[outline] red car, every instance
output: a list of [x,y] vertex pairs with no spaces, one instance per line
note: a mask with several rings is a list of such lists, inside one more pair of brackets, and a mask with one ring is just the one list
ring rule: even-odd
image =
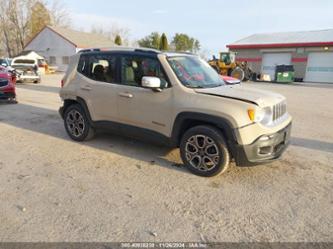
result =
[[9,71],[4,67],[0,66],[0,100],[8,100],[14,103],[16,103],[16,90],[15,92],[16,77],[14,73]]

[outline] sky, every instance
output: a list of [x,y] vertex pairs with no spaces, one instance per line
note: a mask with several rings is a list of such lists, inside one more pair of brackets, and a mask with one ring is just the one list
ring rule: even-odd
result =
[[266,33],[326,29],[333,28],[333,0],[327,0],[257,0],[164,0],[142,0],[138,1],[132,0],[68,0],[64,2],[69,11],[73,28],[90,32],[92,26],[107,28],[114,26],[129,28],[130,32],[130,39],[135,40],[139,39],[154,31],[165,32],[170,40],[175,33],[186,33],[200,41],[202,50],[208,55],[216,54],[220,51],[227,51],[226,45],[250,35],[257,33]]

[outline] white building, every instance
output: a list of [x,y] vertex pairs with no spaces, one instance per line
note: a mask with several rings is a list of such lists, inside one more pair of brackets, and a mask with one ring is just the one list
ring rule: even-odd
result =
[[296,78],[302,79],[306,82],[312,82],[333,83],[333,29],[326,30],[305,31],[297,32],[269,33],[267,34],[255,34],[237,41],[227,46],[229,50],[237,53],[236,59],[240,62],[248,62],[251,68],[258,74],[268,75],[274,79],[276,65],[294,65]]
[[47,26],[40,31],[37,35],[28,42],[24,49],[25,50],[30,50],[35,51],[39,54],[43,56],[47,61],[50,66],[56,66],[59,71],[65,71],[69,62],[69,57],[76,53],[80,50],[88,48],[103,48],[110,47],[114,45],[113,41],[101,35],[77,31],[65,28],[56,27],[52,26]]

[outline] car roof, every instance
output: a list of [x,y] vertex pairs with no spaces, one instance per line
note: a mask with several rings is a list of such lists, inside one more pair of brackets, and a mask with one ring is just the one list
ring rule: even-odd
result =
[[167,57],[182,56],[198,56],[194,54],[187,52],[180,52],[162,51],[158,50],[149,48],[141,48],[121,47],[112,47],[110,48],[93,48],[85,49],[78,51],[78,54],[88,53],[89,54],[93,54],[101,52],[110,52],[127,53],[134,54],[132,53],[145,54],[149,54],[153,55],[162,54],[166,55]]

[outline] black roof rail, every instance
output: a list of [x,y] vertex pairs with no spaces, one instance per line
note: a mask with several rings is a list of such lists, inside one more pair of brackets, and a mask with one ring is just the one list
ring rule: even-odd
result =
[[82,53],[93,52],[97,52],[102,51],[98,48],[93,48],[91,49],[85,49],[78,51],[78,53]]
[[180,51],[175,53],[190,55],[198,55],[192,52],[184,51]]
[[136,52],[151,53],[156,54],[161,53],[161,51],[153,49],[143,49],[137,48],[133,50]]
[[94,48],[84,49],[77,52],[80,53],[96,52],[105,51],[123,51],[121,50],[127,51],[131,51],[145,53],[157,54],[162,52],[160,51],[155,49],[143,48],[131,48],[123,47],[125,48],[120,47],[116,47],[114,48],[106,48],[108,49],[100,48]]

